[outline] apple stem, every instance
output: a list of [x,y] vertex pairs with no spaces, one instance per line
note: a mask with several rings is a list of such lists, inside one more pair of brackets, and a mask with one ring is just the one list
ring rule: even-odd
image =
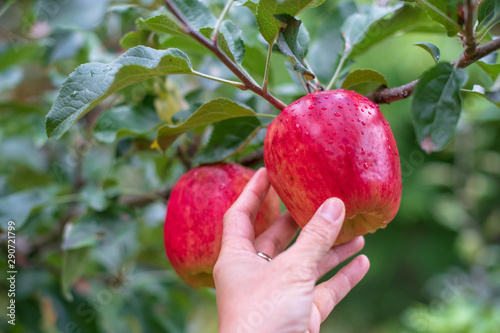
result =
[[265,90],[257,84],[242,71],[239,66],[220,49],[217,43],[215,45],[213,42],[191,26],[189,22],[172,0],[165,0],[166,6],[169,10],[177,19],[181,24],[184,32],[192,37],[203,46],[213,53],[237,78],[241,80],[242,84],[248,89],[267,100],[272,105],[279,110],[283,110],[287,105],[267,91],[267,89]]
[[335,83],[346,60],[350,54],[350,51],[345,51],[342,56],[337,67],[335,72],[330,81],[326,87],[325,90],[331,90]]
[[[244,150],[251,141],[258,133],[262,129],[267,127],[267,123],[266,125],[261,125],[255,128],[252,132],[247,138],[235,151],[225,158],[226,159],[227,159],[240,153],[244,151]],[[268,116],[270,115],[265,115]]]
[[310,90],[307,84],[307,82],[299,72],[296,72],[298,79],[301,84],[303,89],[306,93],[310,93]]
[[321,90],[323,89],[317,77],[314,73],[310,65],[306,59],[304,57],[304,64],[306,67],[308,71],[314,75],[314,79],[313,80],[315,84],[315,88],[308,80],[307,83],[316,91]]

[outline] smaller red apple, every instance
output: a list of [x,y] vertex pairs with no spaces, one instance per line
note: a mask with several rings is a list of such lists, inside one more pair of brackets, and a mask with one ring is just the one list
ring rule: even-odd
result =
[[[196,288],[214,286],[212,272],[220,251],[223,226],[223,216],[240,195],[243,189],[253,175],[255,171],[237,164],[225,163],[220,164],[197,167],[182,176],[172,190],[169,200],[164,228],[164,238],[166,252],[171,264],[180,277],[187,283]],[[256,237],[267,229],[276,219],[280,213],[280,206],[279,199],[275,191],[271,188],[254,222],[254,229]]]

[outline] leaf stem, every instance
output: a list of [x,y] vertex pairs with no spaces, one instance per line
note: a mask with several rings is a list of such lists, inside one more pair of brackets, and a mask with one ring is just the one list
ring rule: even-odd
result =
[[218,33],[223,20],[224,20],[224,18],[227,14],[231,7],[234,1],[235,0],[229,0],[226,4],[216,23],[215,27],[212,34],[211,38],[214,44],[217,44],[218,42]]
[[303,89],[305,93],[309,94],[310,93],[310,89],[308,87],[307,82],[304,82],[305,80],[303,76],[298,72],[296,72],[296,74],[300,83],[301,83]]
[[61,195],[63,196],[56,197],[51,201],[50,201],[44,204],[46,205],[58,205],[65,204],[82,201],[82,199],[81,195],[77,193],[72,193],[74,194]]
[[247,90],[248,88],[243,84],[239,82],[228,80],[222,78],[216,77],[193,70],[192,73],[197,76],[214,81],[226,84],[233,86],[242,90]]
[[283,102],[268,92],[263,90],[263,89],[252,81],[224,52],[220,50],[218,46],[214,45],[212,41],[193,28],[172,0],[165,0],[166,6],[170,11],[179,21],[183,26],[181,27],[185,33],[191,36],[203,46],[212,52],[235,76],[239,78],[246,88],[254,92],[265,99],[275,107],[280,110],[283,110],[286,106]]
[[444,13],[438,8],[433,5],[426,0],[416,0],[421,3],[427,7],[447,21],[449,23],[457,30],[462,34],[465,35],[465,31],[454,21],[448,16]]
[[343,66],[350,53],[349,51],[345,52],[344,52],[341,58],[334,74],[330,81],[326,87],[325,90],[331,90],[334,85]]
[[487,35],[490,30],[498,23],[497,21],[500,16],[500,13],[498,13],[491,19],[490,23],[483,27],[477,34],[479,42],[481,42]]
[[274,40],[276,39],[273,39],[269,44],[268,51],[266,59],[265,71],[264,76],[262,87],[263,92],[267,92],[268,83],[270,67],[270,64],[272,52],[272,48],[274,44]]
[[268,114],[256,113],[255,116],[258,117],[271,118],[275,119],[273,118],[276,118],[276,115]]
[[[304,60],[304,64],[309,72],[313,74],[314,75],[314,79],[313,80],[316,86],[314,89],[317,90],[322,87],[317,77],[312,70],[312,68],[306,59],[305,57]],[[308,85],[310,85],[310,83],[311,82],[307,81]]]
[[[374,102],[378,104],[386,104],[409,97],[412,93],[414,88],[419,80],[416,80],[399,87],[379,89],[368,94],[367,97]],[[469,55],[463,54],[455,61],[451,63],[459,68],[463,68],[467,67],[476,61],[500,49],[500,37],[497,38],[482,46],[477,48],[473,54]]]
[[247,138],[235,151],[225,158],[226,159],[230,158],[230,157],[234,156],[239,153],[243,152],[244,150],[255,136],[257,135],[260,130],[267,127],[267,125],[259,125],[259,126],[255,128],[252,132]]

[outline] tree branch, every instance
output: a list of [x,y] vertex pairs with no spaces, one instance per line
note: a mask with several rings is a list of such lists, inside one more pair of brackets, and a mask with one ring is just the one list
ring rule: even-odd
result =
[[475,38],[474,23],[476,19],[476,6],[475,1],[471,0],[465,0],[464,25],[464,32],[463,36],[464,54],[468,56],[473,55],[476,51],[477,43]]
[[[368,94],[367,97],[374,102],[378,104],[386,104],[409,97],[412,93],[414,88],[419,80],[415,80],[402,86],[393,88],[385,88],[374,91]],[[476,61],[490,54],[495,51],[500,49],[500,37],[498,37],[481,47],[476,48],[474,53],[468,55],[464,53],[460,58],[451,64],[455,64],[458,60],[458,67],[463,68],[467,67]]]
[[463,55],[459,60],[458,67],[464,68],[470,65],[476,61],[500,49],[500,37],[498,37],[481,47],[477,48],[474,54],[470,55]]
[[256,84],[248,77],[245,74],[225,53],[221,51],[217,44],[207,38],[196,30],[192,28],[188,21],[173,2],[172,0],[165,0],[166,6],[169,10],[183,25],[183,31],[191,36],[202,45],[212,52],[231,72],[236,75],[247,88],[265,99],[278,109],[283,110],[286,106],[283,102],[278,99],[268,92],[263,90],[261,87]]

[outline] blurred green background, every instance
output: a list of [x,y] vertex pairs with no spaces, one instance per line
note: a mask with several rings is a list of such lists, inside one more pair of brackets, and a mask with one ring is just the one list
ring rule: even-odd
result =
[[[250,93],[191,77],[156,78],[132,86],[98,106],[58,141],[46,139],[44,119],[62,83],[77,65],[91,61],[109,62],[124,50],[119,39],[135,28],[135,20],[161,7],[162,1],[39,0],[41,1],[0,1],[0,215],[1,229],[0,332],[216,332],[217,318],[214,290],[195,291],[178,279],[169,264],[163,249],[162,228],[168,190],[191,165],[197,154],[184,150],[195,142],[207,143],[207,129],[195,130],[182,137],[164,154],[150,148],[163,107],[176,111],[192,109],[193,104],[221,95],[248,104],[261,112],[273,112],[269,105]],[[410,118],[409,99],[381,106],[398,142],[403,176],[403,192],[400,212],[385,230],[366,236],[365,254],[371,259],[371,268],[365,279],[340,303],[322,327],[323,332],[499,332],[500,321],[500,109],[472,94],[463,94],[464,108],[454,140],[442,152],[425,155],[416,141]],[[434,26],[422,22],[393,35],[356,56],[351,68],[372,68],[382,73],[393,87],[415,80],[434,63],[431,57],[412,43],[426,41],[440,46],[443,62],[458,58],[462,43]],[[330,1],[300,15],[311,36],[309,60],[314,69],[326,65],[315,50],[314,41],[333,31],[340,1]],[[244,29],[247,53],[244,63],[253,76],[261,80],[267,47],[256,37],[253,17],[247,9],[235,6],[230,13]],[[16,326],[7,325],[5,313],[7,302],[7,265],[6,224],[10,218],[15,218],[17,255]],[[174,37],[152,37],[148,42],[165,47],[178,47],[187,52],[196,68],[231,78],[225,69],[197,45]],[[301,95],[284,65],[286,58],[279,54],[273,55],[270,88],[287,103]],[[262,135],[258,135],[250,150],[233,158],[237,161],[258,167],[248,156],[262,149]],[[466,70],[484,87],[492,86],[492,80],[475,65]],[[205,1],[216,14],[222,11],[223,1]],[[114,126],[99,126],[105,119]]]

